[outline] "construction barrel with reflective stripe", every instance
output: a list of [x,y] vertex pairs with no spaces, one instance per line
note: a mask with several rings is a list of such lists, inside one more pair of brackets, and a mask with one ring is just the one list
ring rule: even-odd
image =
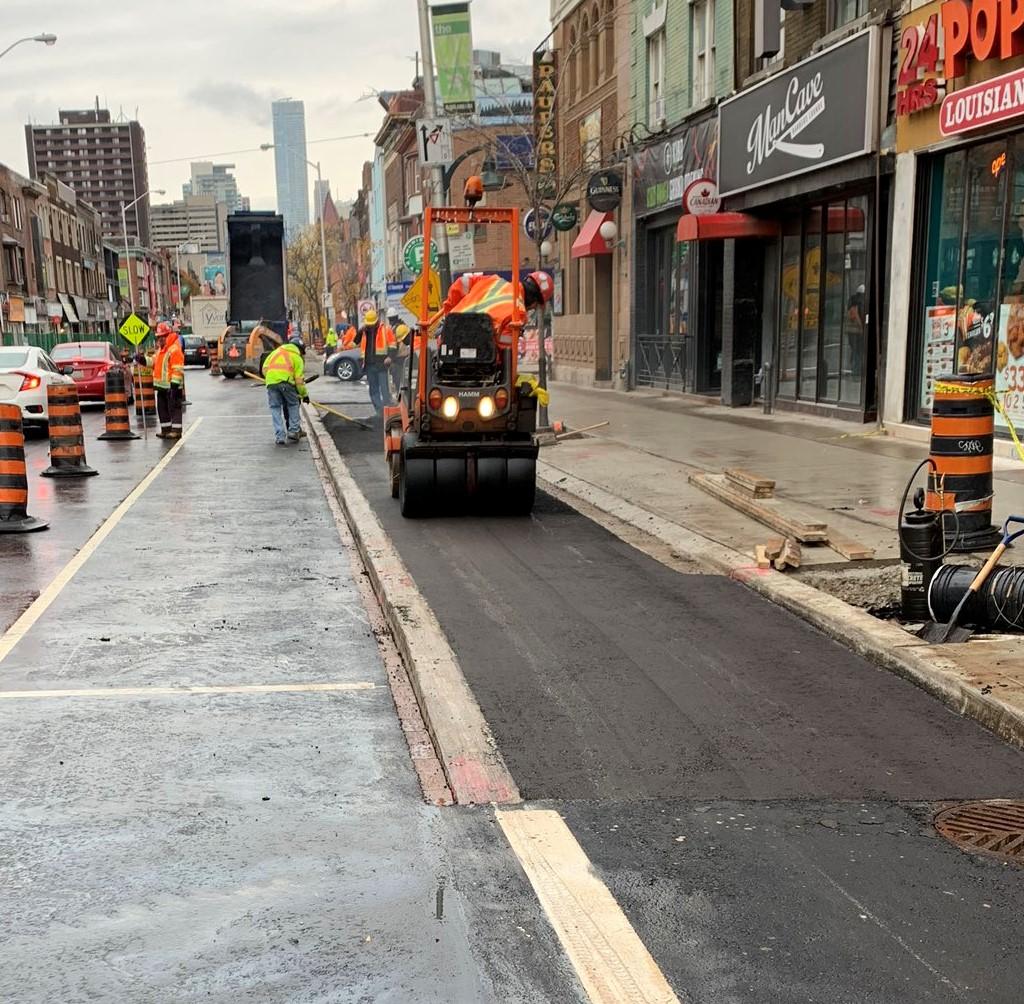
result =
[[72,384],[49,384],[47,394],[47,403],[51,465],[40,474],[45,477],[80,477],[97,475],[97,471],[87,465],[79,401],[76,387]]
[[[137,417],[155,416],[157,411],[152,369],[147,366],[137,366],[136,370],[135,383],[135,412]],[[145,420],[142,424],[149,424]]]
[[993,547],[999,538],[999,531],[992,523],[993,478],[994,396],[993,377],[985,374],[964,374],[935,381],[931,426],[930,457],[934,465],[929,473],[926,510],[955,512],[955,518],[945,518],[946,545],[960,553]]
[[105,432],[96,438],[103,440],[132,440],[140,437],[131,430],[127,400],[125,370],[120,367],[113,367],[105,374]]
[[24,437],[20,406],[0,403],[0,533],[18,533],[45,529],[49,525],[47,521],[30,516],[27,512],[28,496],[28,484],[24,445]]

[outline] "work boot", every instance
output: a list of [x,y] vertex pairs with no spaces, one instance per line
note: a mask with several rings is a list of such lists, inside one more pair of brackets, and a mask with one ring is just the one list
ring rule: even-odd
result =
[[182,437],[182,430],[179,428],[172,428],[169,434],[168,438],[172,440],[180,440]]
[[161,426],[160,431],[155,434],[157,438],[164,439],[171,438],[170,427],[168,426]]
[[300,433],[289,433],[287,437],[288,441],[292,443],[298,443],[300,440]]

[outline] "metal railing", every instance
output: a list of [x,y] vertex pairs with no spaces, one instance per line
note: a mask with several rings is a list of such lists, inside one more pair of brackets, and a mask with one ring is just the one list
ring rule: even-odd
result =
[[686,338],[677,336],[638,334],[635,340],[635,378],[637,386],[680,391],[686,391],[687,349]]

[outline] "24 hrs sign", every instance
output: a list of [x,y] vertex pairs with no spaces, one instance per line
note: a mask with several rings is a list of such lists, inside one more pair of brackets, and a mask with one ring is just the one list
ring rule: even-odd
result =
[[936,105],[945,94],[945,80],[940,73],[942,62],[941,48],[942,42],[942,28],[938,13],[933,13],[924,24],[905,26],[900,37],[900,56],[897,86],[896,115],[900,117],[911,115]]

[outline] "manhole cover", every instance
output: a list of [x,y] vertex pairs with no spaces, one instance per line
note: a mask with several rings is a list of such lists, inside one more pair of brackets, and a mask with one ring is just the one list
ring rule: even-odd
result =
[[937,815],[934,822],[936,830],[943,836],[964,849],[987,853],[1024,865],[1024,801],[991,800],[963,804],[944,810]]

